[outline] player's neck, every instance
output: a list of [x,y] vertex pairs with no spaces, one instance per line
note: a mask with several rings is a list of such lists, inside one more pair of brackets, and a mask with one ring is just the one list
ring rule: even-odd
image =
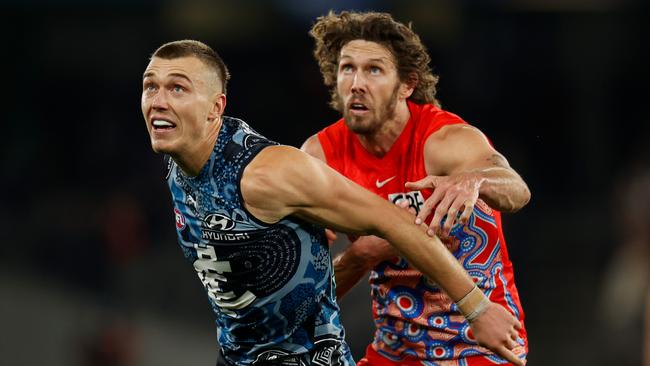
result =
[[190,177],[194,177],[198,175],[210,158],[218,137],[222,125],[222,121],[220,118],[219,121],[214,121],[215,125],[210,127],[206,137],[192,146],[192,150],[172,157],[179,166],[184,174]]
[[399,137],[404,129],[410,117],[410,113],[406,101],[399,101],[396,106],[392,118],[384,121],[378,130],[370,134],[358,135],[360,143],[369,153],[378,157],[382,157],[388,152]]

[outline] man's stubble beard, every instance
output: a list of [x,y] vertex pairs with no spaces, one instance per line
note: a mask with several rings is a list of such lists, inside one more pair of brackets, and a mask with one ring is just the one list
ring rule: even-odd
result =
[[387,121],[394,118],[396,112],[397,96],[399,89],[399,85],[397,85],[393,91],[389,100],[385,108],[381,111],[377,117],[374,116],[374,112],[369,118],[371,119],[366,123],[362,122],[364,118],[361,118],[352,116],[341,97],[339,95],[339,101],[344,111],[343,116],[347,127],[354,133],[360,135],[371,135],[377,132],[383,125]]

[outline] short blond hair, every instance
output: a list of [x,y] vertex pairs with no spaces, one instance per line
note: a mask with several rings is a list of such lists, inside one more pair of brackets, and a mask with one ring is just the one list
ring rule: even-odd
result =
[[167,43],[162,45],[153,53],[151,57],[156,57],[168,60],[185,57],[196,57],[215,72],[219,78],[221,83],[223,93],[226,94],[226,89],[227,83],[230,77],[227,67],[217,52],[203,42],[192,40],[180,40]]

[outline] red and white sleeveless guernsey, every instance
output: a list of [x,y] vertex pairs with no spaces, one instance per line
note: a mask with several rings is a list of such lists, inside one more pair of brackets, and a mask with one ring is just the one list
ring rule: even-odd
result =
[[[376,328],[373,344],[368,346],[366,357],[358,364],[383,365],[490,365],[507,363],[475,342],[469,326],[452,300],[434,283],[400,257],[396,257],[391,260],[382,262],[372,270],[369,279],[373,301],[373,316]],[[423,149],[427,138],[445,125],[467,123],[455,115],[429,104],[420,105],[409,102],[410,118],[401,134],[387,153],[381,159],[367,152],[342,119],[320,131],[318,137],[325,154],[328,165],[365,188],[393,202],[406,198],[417,211],[431,194],[430,190],[406,191],[404,186],[407,181],[416,181],[426,176]],[[493,301],[503,306],[523,323],[524,315],[515,285],[512,264],[509,260],[502,229],[500,212],[493,210],[479,199],[467,226],[455,225],[446,244],[483,292]],[[513,351],[520,357],[525,357],[528,348],[526,332],[523,327],[519,334],[519,346]]]

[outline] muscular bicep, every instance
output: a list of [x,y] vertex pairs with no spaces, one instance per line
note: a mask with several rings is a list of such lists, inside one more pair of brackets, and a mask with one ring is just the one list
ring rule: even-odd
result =
[[465,125],[451,125],[443,128],[429,137],[426,141],[424,151],[427,173],[431,175],[452,175],[471,170],[499,167],[504,168],[510,168],[509,164],[505,157],[493,148],[486,136],[479,130],[474,127]]
[[308,168],[303,171],[302,183],[295,189],[303,191],[300,196],[301,202],[294,202],[294,211],[295,215],[339,231],[358,234],[375,234],[378,226],[376,217],[368,213],[384,209],[384,205],[391,207],[386,201],[371,193],[326,165],[323,161],[309,158]]
[[400,210],[379,197],[369,192],[330,168],[323,162],[296,149],[285,146],[267,147],[245,169],[241,184],[246,208],[258,218],[266,222],[276,222],[287,216],[292,215],[344,232],[362,234],[376,234],[383,222],[390,222],[391,218],[398,221],[401,217]]

